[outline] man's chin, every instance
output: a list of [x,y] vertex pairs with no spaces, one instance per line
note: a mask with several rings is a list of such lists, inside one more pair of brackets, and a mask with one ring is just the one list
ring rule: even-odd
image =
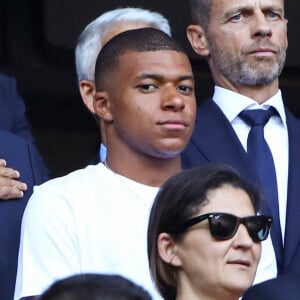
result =
[[167,149],[159,151],[159,154],[158,152],[156,156],[157,158],[166,159],[173,159],[177,157],[179,157],[183,150],[184,149],[172,150],[165,150]]

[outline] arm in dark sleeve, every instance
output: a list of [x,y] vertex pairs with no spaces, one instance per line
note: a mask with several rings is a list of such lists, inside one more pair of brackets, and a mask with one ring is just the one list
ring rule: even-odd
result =
[[33,137],[31,132],[31,128],[26,116],[26,109],[25,104],[17,89],[16,80],[12,77],[7,76],[1,73],[0,74],[0,104],[1,108],[0,113],[0,129],[16,134],[26,139],[33,140]]
[[9,81],[8,90],[8,95],[7,102],[8,100],[8,105],[13,113],[12,126],[11,132],[23,137],[26,139],[33,140],[32,132],[31,131],[31,127],[27,119],[26,114],[26,109],[25,104],[17,89],[16,83],[15,79],[11,77]]

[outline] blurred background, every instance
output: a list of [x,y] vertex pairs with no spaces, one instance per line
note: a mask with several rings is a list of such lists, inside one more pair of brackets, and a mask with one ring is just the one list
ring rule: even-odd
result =
[[[212,89],[212,83],[209,71],[205,62],[194,55],[187,41],[185,32],[189,19],[189,14],[187,1],[171,0],[139,0],[134,1],[108,0],[87,0],[83,1],[65,0],[0,0],[0,71],[16,77],[19,91],[26,104],[28,117],[40,151],[53,176],[61,176],[73,170],[84,166],[96,157],[100,140],[97,125],[82,103],[78,89],[74,63],[74,49],[77,37],[86,25],[105,11],[120,7],[132,6],[145,8],[162,13],[170,22],[173,36],[183,44],[190,56],[197,80],[197,93],[199,102],[210,96]],[[286,4],[286,15],[289,20],[289,47],[286,65],[281,77],[280,86],[283,91],[285,103],[296,116],[300,117],[300,41],[299,25],[300,13],[300,2],[296,0],[288,0]]]

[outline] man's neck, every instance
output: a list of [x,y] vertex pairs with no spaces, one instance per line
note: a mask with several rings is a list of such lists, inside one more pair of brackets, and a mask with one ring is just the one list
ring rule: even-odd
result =
[[170,158],[142,158],[130,159],[122,158],[122,161],[118,158],[108,156],[106,162],[110,169],[115,172],[130,179],[135,181],[146,185],[155,187],[159,187],[170,177],[176,174],[181,171],[181,164],[180,157]]

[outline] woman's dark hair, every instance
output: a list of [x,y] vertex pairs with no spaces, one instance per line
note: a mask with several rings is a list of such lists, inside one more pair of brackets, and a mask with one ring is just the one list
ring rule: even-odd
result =
[[[226,185],[241,189],[246,192],[250,199],[256,214],[258,210],[260,199],[260,195],[257,189],[245,180],[240,177],[238,173],[228,166],[220,164],[211,164],[203,167],[194,168],[183,171],[167,180],[160,189],[155,199],[150,215],[147,240],[148,246],[148,257],[151,274],[154,281],[159,291],[165,300],[175,299],[177,286],[176,269],[162,260],[159,255],[157,247],[157,242],[159,234],[164,232],[171,233],[176,226],[180,223],[195,216],[200,211],[201,207],[208,203],[207,193]],[[180,238],[180,235],[171,234],[174,240]]]

